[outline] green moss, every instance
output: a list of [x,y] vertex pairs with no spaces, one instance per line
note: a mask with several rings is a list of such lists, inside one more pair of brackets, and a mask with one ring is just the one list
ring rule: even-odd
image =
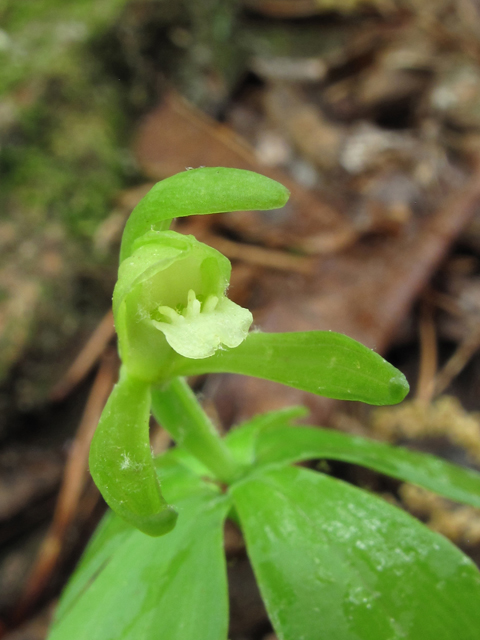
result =
[[[125,112],[125,87],[104,68],[102,59],[95,50],[95,44],[112,25],[125,4],[126,0],[78,0],[68,3],[63,0],[0,0],[0,183],[0,217],[10,225],[18,242],[2,255],[0,267],[0,287],[5,280],[5,295],[0,297],[0,316],[3,322],[0,334],[0,344],[12,346],[0,350],[0,378],[25,352],[33,354],[41,339],[43,324],[47,322],[46,309],[51,309],[52,318],[47,319],[59,342],[51,356],[65,350],[69,337],[63,330],[65,319],[79,313],[72,308],[79,275],[96,261],[91,240],[100,222],[110,213],[114,196],[130,180],[127,146],[129,122]],[[31,358],[27,356],[29,377],[42,386]],[[62,305],[51,295],[53,291],[62,292]],[[51,228],[57,229],[60,240],[52,241]]]
[[[111,213],[117,192],[138,179],[128,147],[131,119],[155,100],[159,68],[187,95],[201,105],[222,105],[241,67],[234,31],[237,3],[233,0],[74,0],[0,0],[0,220],[10,225],[17,242],[1,254],[0,275],[8,284],[11,273],[26,291],[35,290],[22,330],[16,339],[9,330],[0,329],[0,344],[16,343],[15,351],[0,350],[0,371],[6,372],[24,353],[29,362],[40,338],[42,322],[49,323],[61,343],[63,321],[77,312],[71,307],[80,274],[93,273],[100,280],[117,263],[117,256],[95,253],[93,239],[101,222]],[[11,287],[7,298],[0,301],[1,327],[17,328],[14,303],[9,304],[15,293]],[[43,304],[53,290],[71,293],[71,300]],[[53,247],[58,256],[51,260],[52,242],[47,229],[57,228],[61,240]],[[65,345],[57,344],[56,353],[65,351]],[[51,308],[52,317],[45,317],[45,308]],[[34,258],[26,259],[34,246]],[[55,270],[55,259],[62,265]],[[8,275],[1,271],[8,264]]]
[[16,2],[12,0],[0,3],[0,19],[5,33],[3,50],[0,54],[0,88],[10,108],[10,116],[3,128],[0,120],[0,171],[3,186],[1,200],[3,214],[21,223],[33,223],[42,227],[43,221],[58,220],[74,235],[90,236],[108,212],[112,196],[125,182],[124,148],[126,120],[123,115],[122,85],[104,73],[100,62],[95,59],[90,46],[93,37],[109,24],[125,3],[125,0],[86,0],[69,3],[58,0]]
[[3,0],[0,4],[0,22],[3,31],[6,35],[0,56],[0,91],[12,90],[19,82],[23,82],[30,77],[57,74],[68,75],[75,63],[75,55],[84,43],[113,20],[121,8],[126,4],[126,0],[79,0],[67,3],[63,0]]

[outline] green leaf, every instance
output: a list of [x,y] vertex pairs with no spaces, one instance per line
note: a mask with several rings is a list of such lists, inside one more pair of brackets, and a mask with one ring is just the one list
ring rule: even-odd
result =
[[125,520],[147,534],[154,536],[164,535],[174,527],[176,519],[176,513],[166,502],[162,495],[154,467],[149,441],[150,389],[148,384],[131,376],[122,368],[119,381],[113,390],[103,411],[90,448],[89,464],[92,477],[108,505]]
[[198,215],[232,211],[273,209],[283,207],[288,200],[289,192],[284,186],[267,177],[250,171],[220,167],[218,168],[200,168],[179,173],[156,184],[134,209],[128,220],[123,234],[120,258],[120,263],[131,254],[135,240],[150,230],[162,231],[168,229],[171,219],[191,215]]
[[309,412],[307,408],[303,406],[293,406],[257,415],[252,419],[230,430],[225,436],[224,441],[236,461],[243,465],[248,466],[254,464],[256,457],[256,445],[259,434],[266,430],[288,426],[291,421],[298,418],[305,417]]
[[[85,583],[85,568],[82,578],[82,589],[75,601],[54,624],[48,640],[157,640],[162,637],[171,640],[225,640],[228,626],[228,609],[225,559],[223,551],[223,523],[230,506],[228,498],[205,491],[200,494],[179,499],[175,504],[179,512],[178,524],[167,536],[152,538],[132,529],[119,543],[110,558],[105,559],[89,582]],[[96,565],[102,559],[97,555]]]
[[330,430],[313,427],[295,427],[281,426],[262,431],[257,440],[255,462],[262,465],[296,462],[320,458],[345,461],[367,467],[398,479],[418,485],[453,500],[480,507],[480,473],[451,464],[431,455],[415,452],[404,448],[391,446],[383,443]]
[[130,524],[109,510],[97,528],[75,572],[68,583],[55,613],[55,620],[60,621],[72,607],[94,579],[101,571],[124,541],[129,538],[134,530]]
[[347,336],[333,332],[313,331],[293,333],[251,333],[244,342],[235,349],[219,351],[212,357],[196,361],[184,359],[179,360],[177,375],[189,375],[202,373],[221,372],[237,373],[266,379],[335,399],[356,400],[376,405],[394,404],[402,401],[410,388],[403,374],[376,353]]
[[480,625],[480,574],[474,564],[446,539],[431,531],[407,514],[372,495],[330,477],[301,468],[287,467],[263,472],[232,488],[232,494],[246,540],[247,547],[267,610],[280,640],[393,640],[404,638],[411,640],[478,640]]
[[[130,525],[112,511],[108,511],[97,529],[72,577],[69,581],[55,613],[55,619],[57,623],[65,616],[98,575],[110,561],[119,547],[135,532],[135,528]],[[206,483],[199,477],[204,471],[201,467],[198,472],[190,470],[189,465],[196,460],[190,459],[188,454],[175,448],[154,459],[155,468],[168,501],[174,503],[195,495],[207,496],[212,493],[219,493],[218,487],[210,483]]]

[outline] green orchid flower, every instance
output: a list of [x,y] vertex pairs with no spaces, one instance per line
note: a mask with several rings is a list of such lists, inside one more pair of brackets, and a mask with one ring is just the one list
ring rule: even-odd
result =
[[264,176],[238,169],[202,168],[178,174],[157,184],[132,212],[123,234],[118,278],[113,297],[113,308],[122,364],[120,378],[103,411],[90,451],[90,472],[109,506],[125,520],[148,535],[157,536],[167,533],[175,524],[177,513],[165,502],[152,458],[149,439],[149,422],[151,411],[180,447],[202,465],[202,474],[221,484],[230,485],[245,473],[245,460],[235,456],[205,415],[182,376],[212,372],[232,372],[268,379],[329,397],[383,404],[399,402],[409,389],[404,376],[377,354],[346,336],[329,332],[278,334],[248,333],[253,319],[251,313],[229,300],[227,294],[232,265],[223,255],[195,239],[169,230],[172,217],[254,209],[275,209],[286,204],[289,193],[282,185]]
[[113,298],[114,317],[119,339],[119,348],[122,360],[129,372],[150,382],[157,382],[168,377],[178,355],[188,358],[199,359],[210,357],[222,346],[235,348],[245,339],[253,319],[251,313],[232,302],[225,296],[230,280],[231,264],[221,253],[196,240],[193,236],[184,236],[172,231],[151,231],[137,240],[132,255],[121,263]]
[[[113,308],[122,365],[121,374],[103,412],[92,443],[89,459],[91,474],[109,506],[126,520],[148,535],[164,535],[174,526],[177,513],[165,503],[154,469],[149,442],[149,423],[152,385],[167,382],[178,363],[186,359],[207,359],[222,347],[237,348],[246,338],[253,319],[250,312],[226,298],[231,272],[230,262],[219,252],[189,236],[167,230],[173,217],[248,209],[269,209],[283,206],[288,198],[288,190],[273,180],[248,171],[219,168],[203,168],[178,174],[157,184],[132,212],[123,235],[118,279],[113,296]],[[237,470],[227,449],[207,423],[200,427],[200,440],[208,445],[204,448],[205,461],[219,479],[230,480]],[[194,436],[193,447],[198,450],[199,444]]]

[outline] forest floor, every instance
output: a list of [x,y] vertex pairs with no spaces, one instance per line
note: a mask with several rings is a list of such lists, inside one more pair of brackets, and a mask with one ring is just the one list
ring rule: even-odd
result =
[[[281,181],[291,190],[291,200],[283,210],[212,215],[183,220],[175,226],[222,251],[234,263],[230,297],[253,311],[256,326],[266,331],[333,330],[350,335],[385,355],[408,376],[413,391],[400,407],[377,409],[320,399],[270,383],[227,375],[191,380],[221,430],[256,413],[290,404],[306,404],[311,411],[310,422],[427,451],[478,470],[480,463],[480,11],[475,0],[373,0],[361,3],[354,0],[214,0],[208,3],[168,0],[23,3],[0,3],[0,439],[0,637],[10,640],[43,640],[57,598],[105,508],[87,472],[88,445],[118,369],[110,304],[121,232],[128,214],[153,183],[192,166],[228,166],[254,170]],[[417,516],[480,562],[480,513],[353,465],[326,462],[322,470],[379,494]],[[230,526],[226,531],[231,603],[231,640],[274,639],[238,531]],[[151,438],[157,452],[171,445],[167,435],[154,424]]]

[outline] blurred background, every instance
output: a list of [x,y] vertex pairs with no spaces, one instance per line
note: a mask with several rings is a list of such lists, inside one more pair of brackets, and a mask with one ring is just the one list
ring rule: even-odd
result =
[[[326,401],[270,383],[224,375],[191,380],[216,424],[223,430],[257,412],[300,402],[311,409],[309,422],[422,450],[477,469],[480,465],[480,4],[477,0],[21,0],[0,0],[0,637],[10,640],[43,640],[55,602],[105,508],[86,470],[89,442],[118,370],[110,305],[122,228],[131,210],[155,182],[192,166],[227,166],[255,170],[283,182],[293,194],[284,210],[216,215],[180,220],[175,229],[198,237],[226,254],[234,263],[230,297],[253,310],[256,326],[267,331],[329,329],[346,333],[382,353],[407,374],[413,391],[401,407],[377,409]],[[454,541],[475,560],[480,561],[480,512],[352,465],[322,461],[321,470],[378,493]],[[231,640],[274,640],[238,531],[229,526],[226,531],[231,599]],[[159,453],[171,444],[159,425],[152,425],[152,444]]]

